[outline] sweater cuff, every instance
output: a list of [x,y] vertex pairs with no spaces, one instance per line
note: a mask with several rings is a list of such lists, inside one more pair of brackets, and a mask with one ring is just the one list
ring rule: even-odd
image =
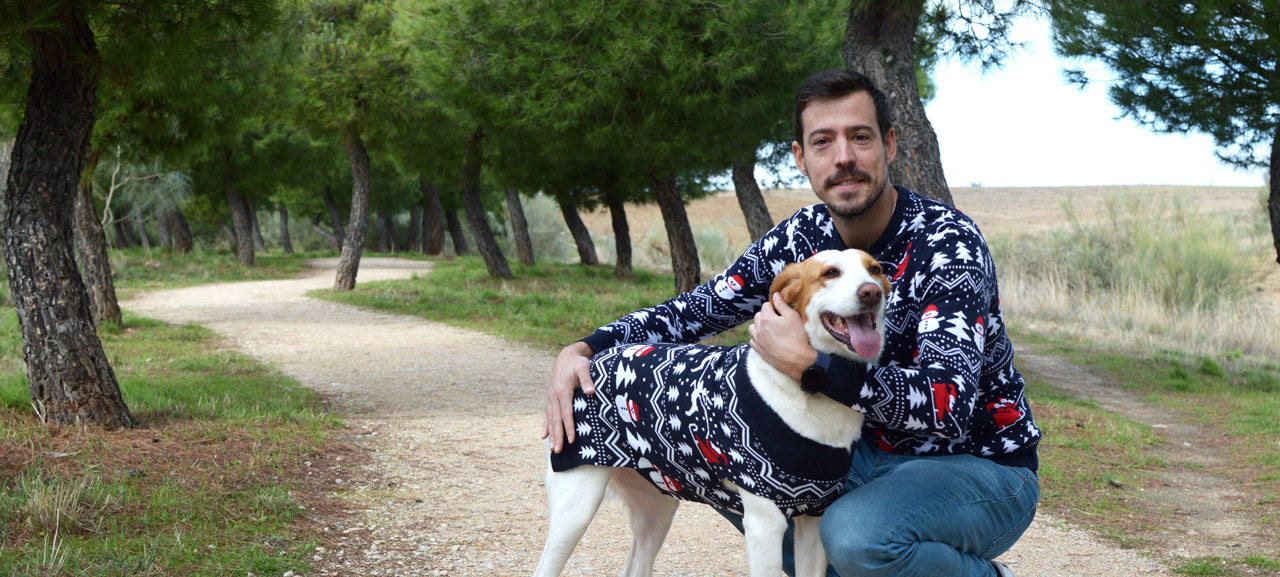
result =
[[618,344],[616,338],[612,333],[606,331],[598,330],[579,341],[584,343],[591,347],[593,353],[599,353]]
[[821,393],[847,406],[856,407],[863,385],[866,379],[866,365],[838,356],[831,356],[828,369],[829,381],[829,387]]

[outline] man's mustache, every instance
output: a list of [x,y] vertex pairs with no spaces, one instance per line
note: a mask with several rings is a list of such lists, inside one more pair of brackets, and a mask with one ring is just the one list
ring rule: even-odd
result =
[[840,169],[835,173],[827,178],[824,183],[826,188],[834,187],[840,181],[854,178],[866,181],[872,180],[870,174],[855,167],[848,167]]

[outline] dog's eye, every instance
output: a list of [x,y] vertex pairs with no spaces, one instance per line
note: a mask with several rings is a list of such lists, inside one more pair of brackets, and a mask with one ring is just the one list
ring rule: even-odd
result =
[[874,265],[869,268],[869,273],[873,275],[879,276],[883,274],[883,270],[879,265]]
[[837,278],[841,275],[841,271],[837,268],[829,268],[824,271],[822,275],[825,278],[832,279]]

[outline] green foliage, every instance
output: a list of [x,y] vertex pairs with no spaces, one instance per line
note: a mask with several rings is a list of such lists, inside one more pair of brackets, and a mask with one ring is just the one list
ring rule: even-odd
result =
[[[1269,147],[1280,124],[1280,94],[1275,65],[1280,56],[1280,13],[1273,2],[1262,0],[1239,0],[1114,2],[1107,0],[1055,0],[1048,2],[1052,18],[1054,42],[1060,55],[1100,61],[1115,75],[1108,81],[1110,98],[1127,116],[1161,131],[1179,133],[1195,130],[1212,135],[1220,148],[1219,155],[1224,161],[1244,167],[1266,166]],[[1068,72],[1068,78],[1082,84],[1091,81],[1082,68]]]

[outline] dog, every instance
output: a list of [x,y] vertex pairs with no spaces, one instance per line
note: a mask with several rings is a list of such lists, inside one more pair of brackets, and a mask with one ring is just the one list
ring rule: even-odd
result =
[[[746,344],[730,347],[658,343],[615,347],[596,354],[591,361],[595,395],[577,394],[574,401],[577,440],[561,453],[551,453],[546,482],[550,519],[548,537],[534,577],[559,576],[608,489],[624,501],[634,538],[623,577],[649,576],[680,500],[698,501],[742,514],[750,576],[776,577],[782,573],[782,539],[790,517],[795,523],[796,575],[804,577],[826,575],[826,557],[817,533],[822,510],[836,498],[851,465],[853,444],[861,437],[862,414],[823,395],[804,391],[799,383],[771,366]],[[891,288],[881,265],[863,250],[824,251],[782,269],[769,288],[800,314],[811,345],[818,351],[866,363],[875,363],[883,346],[885,300]]]

